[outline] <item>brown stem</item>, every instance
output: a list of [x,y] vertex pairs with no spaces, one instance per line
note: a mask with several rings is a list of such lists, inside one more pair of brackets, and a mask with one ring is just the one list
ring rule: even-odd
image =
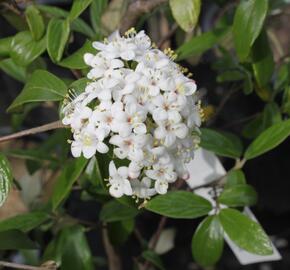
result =
[[47,268],[45,267],[40,267],[42,266],[39,267],[26,265],[14,263],[2,261],[0,261],[0,266],[2,266],[16,269],[33,270],[47,270]]
[[25,130],[9,135],[1,137],[0,138],[0,143],[10,140],[11,140],[26,136],[43,132],[51,130],[65,127],[60,120],[58,121],[57,121],[40,126],[33,128]]
[[151,11],[158,6],[162,4],[167,2],[167,0],[134,0],[129,6],[126,13],[121,22],[120,27],[120,34],[124,34],[127,30],[135,25],[137,21],[142,15]]
[[164,47],[163,46],[167,40],[168,40],[172,37],[178,28],[178,26],[175,22],[172,27],[168,33],[160,40],[157,46],[158,46],[158,48]]
[[[154,250],[157,244],[163,229],[166,224],[168,218],[163,216],[160,220],[156,231],[153,236],[152,240],[148,247],[150,249]],[[141,270],[147,270],[150,266],[151,263],[149,261],[145,261],[145,263],[141,266]]]
[[102,234],[105,251],[107,255],[108,259],[109,270],[122,270],[121,261],[120,257],[119,256],[116,252],[114,248],[110,242],[107,229],[106,224],[103,224],[102,230]]

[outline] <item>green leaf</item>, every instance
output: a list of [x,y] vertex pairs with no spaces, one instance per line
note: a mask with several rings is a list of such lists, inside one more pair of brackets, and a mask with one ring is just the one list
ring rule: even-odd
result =
[[92,0],[73,0],[73,4],[69,15],[69,19],[72,21],[76,19],[87,7],[91,4]]
[[245,176],[242,170],[238,169],[240,170],[231,170],[227,173],[226,177],[226,181],[225,188],[228,188],[233,187],[237,185],[242,185],[246,184],[246,181]]
[[151,250],[146,250],[142,252],[142,256],[143,258],[151,263],[159,269],[161,270],[165,270],[165,268],[161,259],[160,256],[153,251]]
[[217,77],[217,82],[221,82],[236,81],[243,80],[245,76],[241,71],[237,70],[229,70],[224,72],[218,76]]
[[239,138],[236,136],[232,134],[228,133],[222,133],[212,130],[213,129],[202,128],[201,131],[201,147],[222,156],[233,158],[237,158],[241,156],[242,154],[242,148],[243,150],[242,144]]
[[36,7],[35,5],[31,5],[26,8],[25,13],[26,19],[30,30],[32,35],[35,40],[39,40],[43,36],[45,31],[45,27],[43,19],[39,11]]
[[39,41],[35,41],[29,31],[23,31],[25,32],[20,32],[13,37],[11,44],[11,48],[10,55],[14,62],[19,65],[23,66],[27,66],[28,65],[32,62],[46,50],[46,37],[44,37],[40,40]]
[[13,179],[12,172],[10,165],[6,157],[1,153],[0,154],[0,207],[3,205],[7,198],[10,190],[11,184]]
[[1,38],[0,41],[0,56],[5,57],[9,56],[10,55],[11,45],[11,44],[13,37],[8,37],[4,38]]
[[290,86],[286,87],[284,91],[283,98],[282,110],[283,112],[288,114],[289,116],[290,114]]
[[10,58],[9,59],[5,59],[1,61],[0,62],[0,68],[6,73],[10,76],[17,80],[21,82],[25,82],[26,80],[26,68],[18,65]]
[[66,96],[67,88],[63,81],[58,78],[54,75],[44,70],[36,70],[31,76],[22,91],[13,102],[8,109],[8,112],[11,112],[18,108],[27,103],[33,102],[48,101],[57,101],[61,100]]
[[85,175],[89,180],[95,187],[100,186],[103,188],[105,188],[103,177],[102,177],[99,165],[97,160],[96,157],[92,157],[87,166],[85,171]]
[[263,154],[268,151],[269,151],[277,146],[285,140],[290,134],[290,120],[285,120],[287,121],[282,121],[276,124],[275,124],[264,131],[250,144],[245,153],[244,157],[248,160],[256,157]]
[[259,114],[245,125],[242,131],[242,135],[246,138],[248,139],[252,139],[258,136],[263,130],[263,117],[264,117],[262,113],[259,113]]
[[0,233],[0,250],[10,250],[29,249],[37,249],[37,245],[26,236],[23,232],[16,230],[9,230],[1,232]]
[[135,208],[126,206],[122,204],[115,200],[112,200],[106,204],[105,203],[100,212],[100,216],[99,217],[101,221],[108,222],[113,222],[117,221],[126,220],[134,217],[140,212]]
[[92,256],[86,237],[85,238],[84,228],[78,225],[72,226],[66,227],[60,231],[58,235],[51,241],[44,252],[43,261],[52,260],[56,261],[57,263],[61,265],[60,269],[65,270],[69,269],[84,270],[94,270]]
[[67,42],[69,37],[70,31],[70,25],[68,20],[65,20],[53,18],[54,19],[51,19],[48,25],[47,34],[47,50],[50,57],[53,62],[59,62],[61,59]]
[[148,210],[167,217],[182,219],[191,219],[206,215],[210,212],[212,208],[211,203],[202,197],[190,192],[182,191],[171,191],[164,195],[159,195],[153,198],[145,204],[145,208]]
[[250,218],[236,210],[232,209],[223,209],[219,214],[219,218],[224,230],[231,240],[237,245],[241,248],[251,253],[262,255],[269,255],[273,253],[271,242],[259,224],[252,220]]
[[108,0],[93,0],[91,5],[90,8],[90,18],[91,24],[96,33],[100,35],[101,33],[101,16],[105,10],[108,4]]
[[96,51],[92,46],[92,42],[88,40],[87,40],[83,46],[78,50],[72,54],[68,57],[64,59],[61,62],[57,63],[61,66],[66,67],[72,69],[83,69],[88,67],[88,66],[84,61],[84,54],[87,53],[96,53]]
[[88,161],[88,160],[82,157],[81,158],[77,158],[71,161],[63,167],[61,175],[58,178],[53,190],[52,199],[52,206],[55,210],[68,195],[69,194],[74,183],[78,178],[81,174],[85,167]]
[[27,232],[37,227],[49,218],[49,216],[47,213],[39,211],[34,211],[36,212],[33,212],[22,214],[3,220],[0,221],[0,232],[8,230],[15,229],[25,232]]
[[182,1],[178,0],[169,0],[170,7],[172,12],[173,16],[178,24],[184,31],[188,32],[192,31],[195,27],[197,25],[200,13],[201,7],[201,0],[186,0]]
[[114,246],[120,246],[124,244],[128,239],[129,235],[130,236],[134,229],[135,224],[134,219],[126,219],[128,220],[124,220],[116,222],[110,222],[106,224],[108,228],[108,233],[110,241]]
[[218,261],[222,254],[224,243],[224,239],[223,230],[221,226],[220,222],[217,216],[208,216],[201,222],[196,231],[192,239],[192,253],[193,257],[200,265],[205,266],[209,266],[214,265]]
[[269,42],[266,31],[265,30],[260,33],[260,34],[256,40],[252,48],[252,64],[256,80],[260,87],[266,86],[270,81],[274,70],[274,64],[273,55],[270,47]]
[[266,103],[263,113],[263,130],[273,125],[282,121],[282,119],[279,106],[275,102],[271,102],[267,104]]
[[[93,38],[95,34],[91,27],[81,19],[79,17],[72,22],[71,23],[71,30],[74,31],[81,33],[91,38]],[[60,8],[54,6],[38,5],[38,9],[47,14],[54,17],[59,18],[66,18],[69,16],[69,12],[66,11]]]
[[211,48],[220,41],[220,40],[229,30],[229,28],[224,28],[220,29],[215,29],[211,31],[202,34],[198,36],[194,37],[179,47],[176,52],[178,56],[177,60],[179,61],[184,59],[195,55],[199,55],[203,53]]
[[92,270],[95,269],[93,263],[92,256],[84,231],[86,230],[80,226],[74,226],[65,230],[65,238],[67,242],[63,251],[61,269],[65,270],[68,269]]
[[236,49],[238,55],[241,60],[245,60],[250,53],[250,49],[259,35],[264,23],[267,14],[268,6],[268,0],[258,0],[260,1],[252,0],[247,0],[245,1],[241,1],[237,9],[234,17],[233,28],[233,33],[234,41]]
[[219,202],[225,205],[232,207],[244,206],[248,206],[256,204],[257,200],[257,194],[255,190],[254,190],[252,186],[244,184],[240,185],[236,185],[231,187],[225,188],[221,194],[218,199]]

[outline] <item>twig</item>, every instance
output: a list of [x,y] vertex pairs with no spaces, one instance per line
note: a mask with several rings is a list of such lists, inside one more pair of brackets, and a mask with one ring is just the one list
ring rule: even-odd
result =
[[111,243],[110,242],[106,225],[105,223],[104,226],[102,228],[102,234],[104,246],[108,259],[109,270],[122,270],[121,261],[120,257],[119,256],[114,249]]
[[[154,250],[157,244],[163,229],[166,224],[167,220],[167,217],[163,216],[160,220],[156,231],[153,236],[151,242],[148,247],[150,249]],[[141,268],[139,269],[143,270],[147,270],[151,264],[149,261],[145,261],[145,262]]]
[[0,266],[2,266],[16,269],[33,270],[48,270],[48,268],[46,267],[41,267],[41,266],[39,267],[27,265],[20,264],[8,262],[2,261],[0,261]]
[[123,18],[120,25],[120,30],[121,34],[123,34],[130,28],[135,25],[140,16],[151,11],[158,6],[162,4],[167,2],[167,0],[136,0],[131,3],[128,8],[126,13]]
[[178,25],[175,23],[174,23],[171,29],[159,42],[157,46],[159,47],[157,48],[161,48],[168,39],[170,39],[175,32],[178,28]]
[[0,138],[0,143],[4,142],[5,141],[11,140],[26,136],[43,132],[51,130],[65,127],[60,120],[58,121],[57,121],[47,124],[33,128],[25,130],[9,135],[1,137]]

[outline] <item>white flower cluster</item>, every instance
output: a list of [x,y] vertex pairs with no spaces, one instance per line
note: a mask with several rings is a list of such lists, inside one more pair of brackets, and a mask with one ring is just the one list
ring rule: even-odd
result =
[[84,92],[73,98],[63,109],[64,116],[63,124],[70,125],[73,133],[73,140],[70,145],[73,157],[83,156],[89,159],[97,153],[107,153],[110,145],[116,158],[129,160],[128,166],[116,167],[113,161],[109,164],[109,191],[112,196],[117,197],[128,195],[146,199],[157,193],[166,194],[169,183],[175,182],[178,178],[187,179],[189,175],[185,166],[193,157],[194,150],[199,141],[200,109],[195,96],[196,86],[194,81],[185,76],[182,68],[173,61],[172,51],[167,50],[167,54],[157,49],[152,45],[149,37],[142,31],[137,33],[131,29],[123,38],[116,32],[103,42],[93,42],[93,47],[98,50],[98,54],[85,53],[84,60],[91,69],[86,76],[91,80],[86,87]]

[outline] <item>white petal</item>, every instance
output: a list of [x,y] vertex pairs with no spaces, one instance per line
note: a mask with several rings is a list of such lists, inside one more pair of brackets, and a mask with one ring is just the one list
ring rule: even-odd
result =
[[157,180],[155,183],[155,188],[157,192],[157,193],[162,194],[166,194],[167,192],[168,187],[168,183],[165,181],[161,181]]
[[124,180],[123,189],[124,194],[129,196],[132,195],[133,191],[132,193],[132,188],[130,182],[128,180]]
[[96,146],[97,151],[101,153],[107,153],[109,150],[108,146],[104,143],[103,142],[99,142]]
[[109,175],[112,176],[116,175],[117,174],[117,170],[115,165],[113,161],[112,160],[109,164]]
[[147,130],[146,125],[143,123],[141,123],[134,126],[134,132],[137,134],[145,134]]
[[79,144],[75,142],[73,142],[71,146],[71,152],[74,158],[75,157],[80,157],[81,155],[81,150],[82,150]]
[[182,139],[185,138],[188,133],[188,129],[186,125],[182,123],[179,124],[175,126],[177,127],[174,128],[174,132],[177,137]]
[[95,155],[96,151],[96,146],[92,145],[94,146],[87,146],[83,147],[83,153],[84,157],[88,159]]
[[116,184],[114,184],[110,186],[109,191],[109,192],[113,197],[118,198],[122,197],[123,195],[123,191],[120,185]]
[[93,54],[89,53],[85,53],[84,56],[84,61],[87,65],[91,65],[92,60],[94,56]]
[[123,167],[119,167],[117,170],[118,173],[121,177],[126,179],[128,176],[128,167],[122,166]]

